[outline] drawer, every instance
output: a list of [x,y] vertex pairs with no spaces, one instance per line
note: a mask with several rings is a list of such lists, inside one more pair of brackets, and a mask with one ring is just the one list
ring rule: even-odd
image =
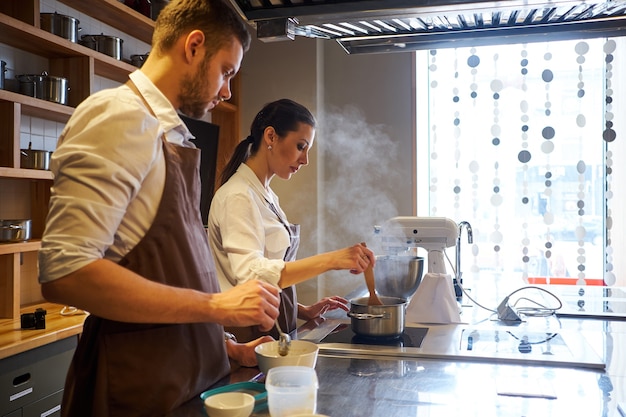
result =
[[4,359],[0,361],[0,415],[4,415],[49,396],[63,389],[68,368],[78,341],[78,336],[60,340]]
[[54,393],[22,408],[22,417],[60,417],[61,413],[60,413],[63,390]]
[[2,416],[3,417],[23,417],[21,408],[10,413]]

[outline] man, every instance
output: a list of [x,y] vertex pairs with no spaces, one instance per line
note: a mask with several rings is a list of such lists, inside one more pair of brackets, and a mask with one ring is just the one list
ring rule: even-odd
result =
[[94,94],[79,105],[61,135],[51,165],[55,177],[48,217],[39,257],[43,297],[53,302],[75,306],[90,312],[66,380],[62,410],[64,416],[110,416],[161,415],[179,406],[229,373],[228,356],[249,365],[255,363],[253,347],[266,338],[243,345],[224,341],[223,325],[240,326],[259,325],[261,329],[271,329],[278,314],[278,289],[257,280],[220,294],[214,266],[199,211],[199,151],[187,141],[192,137],[176,111],[198,118],[230,96],[230,81],[236,73],[251,39],[245,26],[233,10],[220,0],[173,0],[160,14],[154,32],[151,53],[141,70],[134,71],[126,85]]

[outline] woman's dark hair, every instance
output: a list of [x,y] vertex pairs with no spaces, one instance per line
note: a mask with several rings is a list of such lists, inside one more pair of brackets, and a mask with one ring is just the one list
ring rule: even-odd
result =
[[264,132],[267,127],[273,127],[279,138],[284,138],[289,132],[298,131],[300,122],[315,128],[316,124],[315,118],[306,107],[289,99],[281,99],[266,104],[256,116],[251,124],[249,136],[241,141],[235,149],[233,154],[221,175],[221,184],[224,184],[237,170],[240,164],[244,162],[251,156],[255,155],[258,151],[262,141]]

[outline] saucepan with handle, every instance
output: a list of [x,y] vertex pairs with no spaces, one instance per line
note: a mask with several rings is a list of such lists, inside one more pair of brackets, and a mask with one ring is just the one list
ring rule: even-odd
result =
[[31,238],[31,219],[13,219],[11,220],[0,220],[0,243],[12,243],[26,241]]
[[407,304],[407,299],[397,297],[379,296],[382,305],[369,305],[369,297],[361,297],[350,301],[351,306],[348,315],[351,319],[351,327],[354,333],[361,336],[370,337],[382,337],[387,338],[398,337],[403,334],[405,326],[405,316]]
[[31,147],[31,143],[29,143],[28,149],[21,149],[20,152],[21,156],[20,160],[20,164],[21,168],[28,169],[49,170],[50,159],[52,152],[44,150],[33,150]]

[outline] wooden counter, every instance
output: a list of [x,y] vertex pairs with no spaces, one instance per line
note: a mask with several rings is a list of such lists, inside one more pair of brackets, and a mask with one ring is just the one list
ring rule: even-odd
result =
[[88,315],[83,314],[64,316],[60,314],[63,306],[51,303],[41,303],[28,306],[22,308],[20,314],[34,312],[36,308],[42,308],[47,311],[46,318],[46,328],[38,330],[34,329],[22,330],[21,325],[20,318],[0,320],[0,360],[31,349],[51,343],[55,341],[80,334],[82,331],[84,321]]

